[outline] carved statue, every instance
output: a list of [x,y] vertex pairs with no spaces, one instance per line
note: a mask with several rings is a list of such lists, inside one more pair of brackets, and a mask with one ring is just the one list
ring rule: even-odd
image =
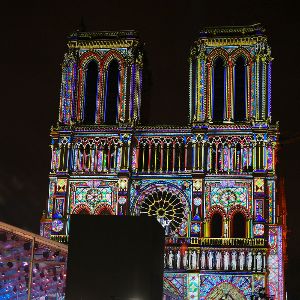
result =
[[188,265],[188,260],[187,251],[184,252],[183,261],[183,266],[186,270]]
[[250,250],[247,255],[247,267],[249,271],[252,269],[252,253]]
[[219,270],[221,269],[221,264],[222,256],[221,252],[218,251],[216,255],[216,269]]
[[201,269],[205,269],[206,265],[205,251],[202,251],[201,256]]
[[224,237],[227,238],[228,238],[228,223],[229,222],[225,221],[224,228]]
[[168,257],[168,264],[169,268],[173,268],[173,258],[174,256],[172,250],[171,250]]
[[236,270],[237,262],[237,254],[234,250],[232,253],[232,263],[231,261],[232,270]]
[[180,269],[180,257],[181,259],[180,254],[180,250],[178,250],[176,256],[176,263],[177,269]]
[[196,269],[197,265],[197,255],[195,249],[192,253],[192,256],[191,263],[192,261],[191,265],[192,269]]
[[239,262],[240,270],[243,270],[244,269],[245,259],[245,254],[242,250],[239,255]]
[[213,268],[213,252],[211,251],[209,251],[208,258],[208,265],[210,270],[214,269]]
[[163,226],[165,231],[165,235],[169,235],[169,226],[172,220],[165,219],[164,217],[158,217],[157,219],[159,223]]
[[262,256],[260,252],[258,252],[256,256],[256,261],[257,271],[261,271],[262,267]]
[[224,270],[228,270],[229,268],[230,260],[229,253],[226,251],[224,255]]

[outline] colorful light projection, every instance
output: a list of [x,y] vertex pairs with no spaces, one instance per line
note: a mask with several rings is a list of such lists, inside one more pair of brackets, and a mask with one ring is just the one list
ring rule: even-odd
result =
[[[275,167],[278,138],[278,125],[271,122],[271,52],[262,25],[205,28],[191,50],[189,76],[189,123],[185,126],[140,126],[140,111],[143,61],[141,44],[135,32],[78,32],[71,35],[63,65],[59,123],[51,132],[52,141],[51,146],[52,153],[48,209],[41,223],[41,234],[62,241],[67,241],[69,213],[149,215],[156,217],[165,229],[166,241],[164,286],[166,299],[214,299],[223,296],[224,289],[235,299],[248,299],[261,288],[267,288],[269,294],[275,294],[278,300],[283,300],[282,251],[271,247],[279,240],[280,225],[278,216],[275,184],[276,180]],[[90,104],[90,97],[87,93],[92,64],[95,68],[94,87],[96,92]],[[109,103],[111,83],[116,85],[115,96]],[[117,79],[113,76],[112,63],[116,66]],[[203,268],[200,272],[202,252],[204,259]],[[250,268],[245,265],[245,254]],[[270,263],[275,265],[274,269],[269,268]],[[210,270],[208,260],[212,260]],[[108,116],[109,110],[114,116]]]

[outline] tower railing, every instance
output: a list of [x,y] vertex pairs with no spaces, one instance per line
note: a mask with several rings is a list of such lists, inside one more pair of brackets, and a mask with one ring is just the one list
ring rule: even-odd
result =
[[199,238],[195,237],[187,238],[177,238],[167,237],[166,240],[166,245],[182,245],[184,244],[193,247],[193,246],[210,247],[267,247],[267,240],[263,238]]

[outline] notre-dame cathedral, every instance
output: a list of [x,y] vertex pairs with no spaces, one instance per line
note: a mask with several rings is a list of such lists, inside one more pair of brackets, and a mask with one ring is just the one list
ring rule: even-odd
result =
[[51,149],[52,153],[47,212],[41,222],[41,235],[63,243],[68,242],[69,220],[70,214],[118,215],[154,215],[165,229],[164,280],[164,299],[251,299],[263,291],[273,299],[285,300],[284,289],[285,216],[282,212],[282,200],[278,195],[276,168],[279,128],[272,120],[271,85],[272,57],[265,30],[260,24],[249,26],[210,27],[202,29],[197,40],[192,45],[189,60],[189,113],[187,126],[148,126],[140,122],[143,82],[143,45],[135,31],[99,32],[75,32],[68,37],[68,49],[63,61],[58,124],[51,129]]

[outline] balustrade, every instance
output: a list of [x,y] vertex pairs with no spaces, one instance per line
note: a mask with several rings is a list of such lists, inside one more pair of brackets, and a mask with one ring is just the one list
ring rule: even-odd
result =
[[272,171],[274,168],[274,144],[260,141],[258,142],[252,141],[250,136],[246,136],[240,140],[235,137],[225,137],[222,139],[212,136],[207,139],[197,137],[194,141],[191,136],[157,137],[138,137],[132,148],[129,140],[125,143],[121,142],[119,138],[101,138],[97,139],[79,138],[71,143],[66,139],[52,145],[52,157],[51,166],[52,172],[60,171],[64,172],[68,171],[90,173],[115,172],[121,169],[126,169],[130,168],[137,173],[168,173],[197,171],[218,174],[235,174],[246,173],[258,170],[267,170]]
[[91,173],[108,172],[115,171],[119,168],[120,156],[120,146],[117,144],[85,145],[80,144],[75,146],[73,150],[73,172],[87,172]]
[[206,270],[229,271],[241,271],[266,272],[266,251],[261,249],[261,251],[249,249],[217,249],[217,250],[197,248],[193,247],[183,250],[177,247],[166,247],[164,255],[164,266],[166,270]]
[[262,247],[266,246],[266,240],[262,238],[199,238],[198,243],[201,246],[221,246],[240,247]]
[[136,148],[135,157],[133,157],[134,162],[135,171],[141,173],[160,173],[183,172],[191,169],[191,157],[192,149],[190,141],[190,137],[169,137],[165,138],[155,137],[150,137],[148,138],[143,138],[139,139]]
[[61,171],[65,172],[70,171],[77,173],[89,173],[116,172],[123,168],[126,169],[129,167],[129,159],[128,159],[130,147],[126,143],[122,143],[117,139],[95,139],[91,140],[85,139],[80,139],[71,144],[62,143],[57,145],[52,145],[52,157],[51,168],[52,172]]

